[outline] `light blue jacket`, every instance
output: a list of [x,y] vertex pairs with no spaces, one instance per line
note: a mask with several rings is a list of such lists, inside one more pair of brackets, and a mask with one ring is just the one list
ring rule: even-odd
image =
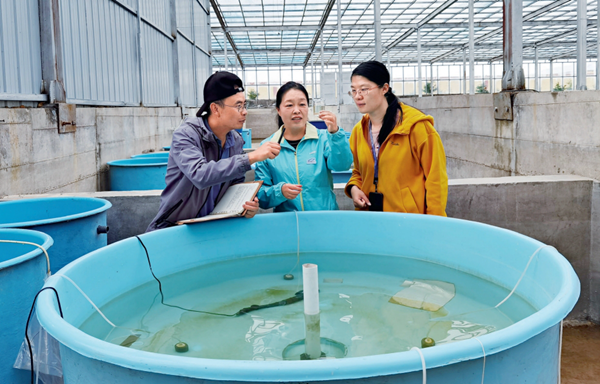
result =
[[[255,180],[262,180],[263,184],[258,194],[260,208],[264,209],[273,208],[277,212],[286,211],[337,210],[338,207],[333,189],[333,181],[331,171],[345,171],[350,168],[353,158],[346,135],[340,127],[337,133],[331,134],[326,130],[320,130],[307,122],[306,133],[295,150],[285,139],[281,139],[281,151],[275,159],[268,159],[262,162],[256,163]],[[283,196],[281,189],[285,183],[302,185],[302,191],[294,200],[289,200]],[[270,141],[278,142],[282,134],[281,128],[260,144]]]

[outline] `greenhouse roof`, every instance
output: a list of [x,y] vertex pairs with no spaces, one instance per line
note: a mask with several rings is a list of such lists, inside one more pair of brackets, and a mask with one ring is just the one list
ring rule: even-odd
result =
[[[211,0],[211,29],[213,66],[224,66],[224,48],[225,36],[228,40],[228,66],[234,66],[236,54],[244,67],[267,66],[303,66],[312,63],[338,64],[337,3],[333,0]],[[462,62],[464,53],[468,56],[469,34],[469,0],[380,0],[382,60],[394,63],[417,62],[417,29],[421,36],[421,57],[423,63],[450,62]],[[577,0],[523,0],[523,55],[525,60],[534,59],[536,46],[539,60],[575,58],[577,34]],[[341,1],[341,17],[342,63],[353,64],[375,58],[374,1],[370,0]],[[474,0],[474,60],[487,62],[502,60],[502,24],[503,0]],[[598,0],[587,0],[587,57],[596,57],[597,15]],[[323,41],[323,54],[321,58],[321,41]]]

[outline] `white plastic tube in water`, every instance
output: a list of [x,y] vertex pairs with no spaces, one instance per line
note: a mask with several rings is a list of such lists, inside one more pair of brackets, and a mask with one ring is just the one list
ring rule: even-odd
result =
[[318,265],[308,263],[303,265],[303,279],[304,301],[305,325],[306,334],[305,341],[305,351],[308,358],[313,359],[321,358],[320,331],[319,293],[318,280]]

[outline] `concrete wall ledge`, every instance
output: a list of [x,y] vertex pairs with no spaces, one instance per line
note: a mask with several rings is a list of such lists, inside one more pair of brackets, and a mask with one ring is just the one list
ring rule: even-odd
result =
[[[481,222],[515,231],[556,247],[572,264],[581,282],[581,297],[568,319],[572,321],[584,321],[589,320],[600,323],[600,182],[590,178],[573,175],[543,175],[468,179],[453,179],[449,181],[449,191],[447,213],[449,217]],[[160,201],[161,190],[148,191],[100,192],[33,195],[16,195],[4,197],[0,202],[15,199],[58,196],[79,196],[103,198],[109,200],[113,205],[106,215],[110,229],[107,242],[112,243],[144,232],[147,226],[157,213]],[[351,200],[344,195],[344,184],[335,184],[334,190],[341,210],[354,210]]]
[[570,181],[584,181],[591,182],[595,181],[594,179],[576,175],[538,175],[534,176],[523,176],[501,177],[474,178],[454,179],[449,179],[449,187],[460,185],[493,185],[508,184],[531,183],[565,182]]

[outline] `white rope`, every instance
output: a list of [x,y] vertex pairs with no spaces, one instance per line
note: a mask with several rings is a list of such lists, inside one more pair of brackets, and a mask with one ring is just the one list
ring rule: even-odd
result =
[[421,351],[418,347],[414,347],[410,349],[412,350],[416,350],[419,353],[422,365],[423,380],[423,384],[426,384],[427,381],[426,376],[426,365],[424,357]]
[[117,326],[110,321],[100,310],[84,292],[80,288],[74,281],[65,275],[61,274],[59,274],[54,276],[57,276],[62,277],[66,279],[71,282],[76,289],[81,293],[94,308],[104,319],[107,323],[109,323],[112,327],[116,328]]
[[481,341],[476,337],[473,338],[478,341],[480,344],[482,349],[483,355],[483,364],[482,375],[482,379],[481,383],[484,384],[484,380],[486,361],[486,356],[484,347]]
[[6,240],[0,240],[0,242],[5,243],[12,243],[30,245],[36,246],[42,250],[46,258],[47,264],[47,272],[48,276],[51,274],[50,263],[49,257],[47,252],[45,248],[44,249],[41,245],[31,242],[20,241]]
[[497,308],[509,299],[516,290],[524,276],[529,266],[533,259],[539,252],[541,250],[548,247],[555,248],[550,245],[544,245],[540,247],[531,255],[531,256],[526,266],[516,284],[512,290],[508,295],[506,298],[505,298],[494,307]]
[[297,259],[299,263],[300,244],[299,233],[299,222],[298,215],[297,211],[293,211],[295,212],[296,223],[297,233]]
[[297,211],[294,211],[296,220],[297,238],[297,261],[293,268],[290,270],[289,274],[294,271],[299,264],[299,260],[300,260],[299,256],[300,250],[299,228],[298,214]]

